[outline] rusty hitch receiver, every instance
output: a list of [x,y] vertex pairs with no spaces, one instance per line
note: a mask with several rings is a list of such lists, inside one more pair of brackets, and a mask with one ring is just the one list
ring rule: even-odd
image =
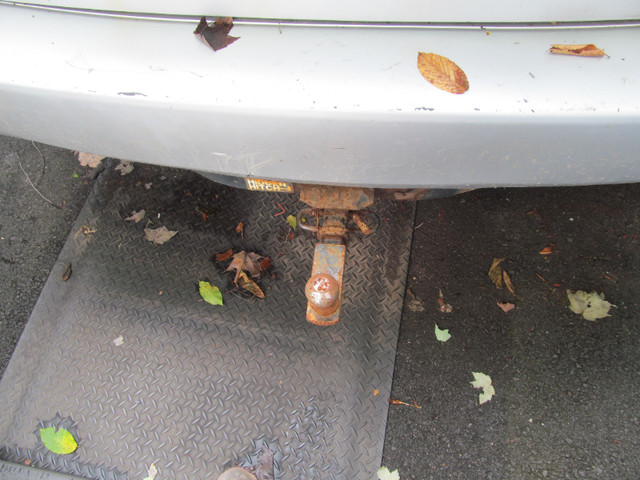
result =
[[346,249],[350,233],[370,234],[377,228],[379,221],[377,215],[364,209],[372,205],[374,200],[374,193],[372,189],[305,185],[301,187],[300,198],[312,208],[301,210],[297,217],[297,224],[303,229],[315,233],[319,241],[315,248],[311,277],[306,284],[305,293],[308,301],[306,318],[311,323],[324,326],[334,325],[339,321],[342,292],[343,277]]

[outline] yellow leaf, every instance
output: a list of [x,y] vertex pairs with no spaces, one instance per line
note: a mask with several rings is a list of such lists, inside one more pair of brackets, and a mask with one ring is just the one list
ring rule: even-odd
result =
[[466,92],[469,88],[469,83],[466,75],[462,69],[452,61],[445,57],[432,53],[427,53],[419,52],[418,55],[417,65],[420,72],[425,79],[438,88],[450,93],[459,94]]
[[562,54],[579,56],[594,57],[601,57],[606,55],[604,51],[591,44],[568,45],[558,44],[553,44],[551,47],[550,52],[556,54]]
[[505,258],[494,258],[488,274],[490,278],[498,289],[503,287],[503,272],[501,266],[500,268],[500,264]]
[[251,279],[248,276],[245,271],[240,271],[239,274],[237,283],[239,287],[243,288],[251,293],[255,296],[259,298],[265,298],[264,294],[257,284]]
[[506,270],[503,270],[503,277],[504,283],[508,291],[514,295],[516,295],[515,288],[513,284],[509,275]]

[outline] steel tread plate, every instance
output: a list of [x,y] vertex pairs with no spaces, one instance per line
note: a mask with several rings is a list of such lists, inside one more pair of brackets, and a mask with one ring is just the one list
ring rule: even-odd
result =
[[[381,216],[380,230],[368,238],[353,237],[347,251],[341,323],[324,329],[305,322],[304,285],[311,271],[314,240],[303,232],[288,240],[288,227],[278,205],[293,213],[304,206],[289,195],[253,193],[219,186],[186,171],[141,166],[123,177],[109,165],[96,183],[51,274],[0,385],[0,432],[1,458],[20,463],[28,459],[37,467],[93,478],[142,478],[153,461],[165,479],[214,479],[226,466],[248,459],[262,441],[275,448],[279,479],[372,479],[380,463],[414,217],[413,205],[379,201],[372,207]],[[225,305],[218,308],[200,301],[197,281],[208,280],[225,291],[231,289],[233,275],[211,259],[219,251],[244,248],[235,228],[242,221],[247,249],[272,257],[276,276],[259,280],[267,296],[263,302],[234,293],[225,293]],[[71,455],[60,457],[47,452],[34,434],[40,425],[65,424],[77,432],[80,448]],[[154,228],[163,225],[180,232],[163,246],[144,239],[145,220],[137,224],[123,219],[133,211],[145,208]],[[204,220],[196,206],[211,203],[217,212]],[[60,277],[70,262],[74,270],[66,283]],[[124,345],[116,346],[112,340],[123,335]],[[83,225],[96,232],[85,235]]]

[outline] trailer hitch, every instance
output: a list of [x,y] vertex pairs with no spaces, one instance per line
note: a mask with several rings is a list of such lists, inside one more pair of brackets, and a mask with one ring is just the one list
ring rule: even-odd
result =
[[333,325],[339,322],[343,287],[343,278],[346,250],[350,234],[358,233],[368,235],[377,229],[379,222],[377,215],[365,209],[373,204],[374,196],[372,189],[305,185],[301,188],[300,199],[312,207],[299,211],[296,223],[303,229],[314,233],[319,241],[315,248],[311,277],[305,287],[305,294],[308,301],[306,319],[313,324],[325,326]]

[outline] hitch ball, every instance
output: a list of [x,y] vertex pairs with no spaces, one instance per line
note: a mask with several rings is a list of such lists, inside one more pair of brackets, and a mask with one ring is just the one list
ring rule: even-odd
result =
[[340,303],[340,287],[336,279],[331,275],[324,273],[319,273],[311,277],[308,281],[305,288],[305,293],[311,307],[319,316],[328,316],[335,312]]

